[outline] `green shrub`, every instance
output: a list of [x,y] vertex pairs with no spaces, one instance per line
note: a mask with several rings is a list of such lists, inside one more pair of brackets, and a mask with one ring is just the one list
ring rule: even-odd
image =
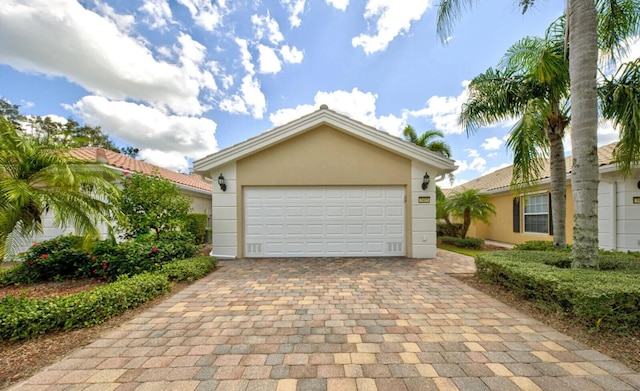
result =
[[123,277],[108,285],[97,287],[91,291],[52,298],[16,298],[9,296],[0,300],[0,340],[14,340],[28,338],[39,335],[51,330],[87,327],[100,323],[129,309],[133,308],[170,290],[170,284],[166,275],[145,273],[132,277]]
[[436,225],[436,232],[438,237],[459,237],[462,230],[463,223],[453,223],[450,225],[443,221],[439,221]]
[[514,247],[515,250],[532,251],[566,251],[571,249],[571,245],[569,245],[565,248],[557,248],[553,246],[553,241],[536,240],[532,241],[528,241],[518,245]]
[[129,241],[117,244],[110,242],[97,242],[93,249],[93,260],[85,266],[84,271],[85,275],[104,279],[111,281],[122,275],[132,276],[147,271],[157,271],[165,263],[190,257],[196,254],[198,248],[192,242],[190,234],[178,233],[171,238],[165,238],[157,240],[152,236],[146,236],[134,241]]
[[90,259],[90,253],[82,248],[83,237],[66,235],[38,243],[34,243],[28,251],[19,255],[22,262],[0,276],[0,284],[19,284],[58,280],[82,277],[82,268]]
[[204,243],[206,238],[207,230],[208,216],[205,214],[189,214],[187,217],[186,230],[194,236],[196,246]]
[[207,256],[200,256],[197,257],[173,261],[162,265],[160,273],[165,275],[172,281],[188,281],[190,282],[202,278],[215,268],[217,263],[215,258]]
[[568,259],[570,263],[570,254],[561,252],[521,251],[513,250],[478,254],[476,258],[477,276],[508,288],[512,293],[530,300],[540,307],[560,309],[581,323],[596,329],[604,329],[619,333],[640,332],[640,280],[636,274],[623,271],[603,271],[561,268],[555,265],[565,265]]
[[480,238],[474,238],[468,237],[463,239],[455,237],[444,236],[440,238],[441,242],[453,245],[457,247],[464,248],[478,249],[482,248],[484,244],[484,240]]

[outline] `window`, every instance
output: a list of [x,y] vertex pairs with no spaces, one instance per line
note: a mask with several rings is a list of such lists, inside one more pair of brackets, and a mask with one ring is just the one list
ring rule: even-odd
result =
[[524,232],[543,233],[548,233],[549,225],[549,198],[547,193],[527,196],[524,203]]

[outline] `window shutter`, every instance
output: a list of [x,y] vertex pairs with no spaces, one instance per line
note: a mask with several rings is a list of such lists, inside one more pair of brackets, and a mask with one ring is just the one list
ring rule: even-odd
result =
[[548,193],[548,209],[549,229],[549,235],[553,235],[553,224],[552,205],[552,198],[551,193]]
[[516,197],[517,198],[513,198],[513,232],[520,232],[520,199]]

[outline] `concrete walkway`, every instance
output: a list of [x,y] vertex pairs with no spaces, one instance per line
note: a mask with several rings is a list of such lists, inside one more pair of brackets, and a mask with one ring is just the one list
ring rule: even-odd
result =
[[469,273],[475,269],[471,258],[441,251],[436,260],[380,259],[327,259],[227,261],[215,272],[115,330],[106,333],[99,339],[13,388],[23,390],[257,390],[273,391],[312,390],[471,390],[640,390],[640,375],[620,363],[521,313],[463,284],[446,273],[450,271]]

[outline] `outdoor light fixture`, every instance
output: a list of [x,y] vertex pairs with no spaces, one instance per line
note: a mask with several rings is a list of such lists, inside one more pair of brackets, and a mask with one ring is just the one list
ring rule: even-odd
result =
[[220,187],[223,192],[226,191],[227,187],[224,176],[223,177],[222,173],[221,173],[218,178],[218,183]]
[[430,177],[426,171],[425,174],[423,178],[422,187],[423,190],[426,190],[430,182]]

